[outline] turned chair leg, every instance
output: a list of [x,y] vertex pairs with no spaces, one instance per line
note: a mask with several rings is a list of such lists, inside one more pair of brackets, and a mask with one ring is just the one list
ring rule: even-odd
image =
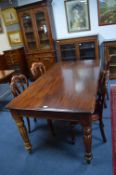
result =
[[106,90],[106,95],[108,101],[109,99],[109,97],[108,90]]
[[30,133],[31,132],[30,125],[30,120],[27,116],[26,118],[28,127],[28,132]]
[[48,125],[50,129],[53,136],[55,136],[55,132],[53,127],[52,120],[48,119],[47,118]]
[[104,101],[104,107],[107,108],[106,99]]
[[102,138],[104,143],[108,142],[107,141],[104,130],[104,125],[102,120],[99,120],[99,125],[101,133]]

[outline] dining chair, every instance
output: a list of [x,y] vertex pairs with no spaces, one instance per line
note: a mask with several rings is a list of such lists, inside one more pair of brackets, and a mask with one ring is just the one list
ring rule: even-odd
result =
[[[107,60],[104,67],[104,71],[106,76],[106,94],[107,100],[109,100],[108,87],[108,83],[110,71],[110,60]],[[107,107],[106,103],[105,106],[106,107]]]
[[35,80],[45,73],[46,71],[46,69],[43,63],[41,62],[34,62],[33,64],[32,62],[31,71],[33,80]]
[[[99,122],[99,126],[102,138],[104,143],[107,141],[104,129],[103,118],[104,101],[105,100],[106,92],[106,72],[102,71],[104,72],[101,72],[101,73],[98,85],[98,90],[97,94],[96,101],[95,109],[92,115],[91,114],[91,118],[92,122],[96,122],[97,120]],[[70,122],[71,132],[72,142],[74,145],[75,141],[76,133],[75,128],[74,130],[75,125],[80,124],[78,120],[77,122]]]
[[[13,94],[14,98],[16,97],[24,91],[29,85],[28,81],[25,75],[21,74],[17,75],[14,75],[11,79],[11,81],[10,85],[12,94]],[[28,126],[28,132],[30,133],[31,132],[30,125],[30,121],[28,117],[26,117],[27,122]],[[36,121],[36,119],[33,120]]]
[[[36,80],[41,76],[46,73],[46,69],[44,64],[41,62],[34,62],[33,64],[32,62],[31,71],[33,80]],[[48,119],[47,118],[48,125],[51,130],[53,136],[55,136],[55,134],[54,129],[52,124],[52,120]]]

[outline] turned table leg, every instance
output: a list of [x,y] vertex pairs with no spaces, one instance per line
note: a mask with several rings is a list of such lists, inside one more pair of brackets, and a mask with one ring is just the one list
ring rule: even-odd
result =
[[84,139],[85,153],[85,160],[88,162],[86,163],[91,163],[92,157],[91,147],[92,143],[92,139],[91,124],[91,120],[89,117],[89,119],[83,122],[84,135]]
[[23,117],[15,112],[11,112],[12,116],[15,121],[18,128],[21,136],[24,142],[25,149],[30,152],[31,152],[32,147],[30,143],[26,128],[24,124]]

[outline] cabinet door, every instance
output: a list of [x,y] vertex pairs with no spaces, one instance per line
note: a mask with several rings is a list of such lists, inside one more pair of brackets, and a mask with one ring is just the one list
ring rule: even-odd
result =
[[19,14],[21,22],[21,27],[23,31],[24,40],[26,47],[27,50],[32,50],[37,49],[37,43],[35,33],[34,27],[33,18],[31,11],[32,10],[24,12],[23,12]]
[[52,38],[51,35],[50,27],[49,22],[47,11],[48,10],[44,7],[42,8],[38,8],[34,10],[34,15],[36,24],[36,28],[37,34],[39,45],[39,49],[50,49],[51,41],[50,39]]
[[116,55],[116,43],[115,46],[109,46],[109,55]]
[[80,43],[78,44],[80,55],[80,60],[85,60],[86,59],[87,60],[96,59],[95,46],[96,48],[95,43],[96,42],[82,42],[84,43]]
[[70,43],[72,44],[68,44],[60,45],[60,47],[61,57],[63,61],[74,60],[78,59],[76,57],[76,53],[75,44]]

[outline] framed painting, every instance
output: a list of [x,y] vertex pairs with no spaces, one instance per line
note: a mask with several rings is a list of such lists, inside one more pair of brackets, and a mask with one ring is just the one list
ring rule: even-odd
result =
[[18,19],[16,11],[14,8],[7,8],[9,9],[2,10],[2,15],[6,26],[11,25],[17,23],[18,23]]
[[15,30],[15,31],[8,32],[8,36],[9,42],[11,46],[20,45],[23,43],[22,40],[21,34],[19,30]]
[[68,32],[77,32],[90,30],[90,26],[89,11],[89,7],[88,0],[69,0],[65,1],[65,7],[67,22],[68,28]]
[[0,20],[0,33],[3,33],[3,27],[1,17]]
[[116,0],[98,0],[98,14],[99,24],[100,26],[105,25],[116,24]]

